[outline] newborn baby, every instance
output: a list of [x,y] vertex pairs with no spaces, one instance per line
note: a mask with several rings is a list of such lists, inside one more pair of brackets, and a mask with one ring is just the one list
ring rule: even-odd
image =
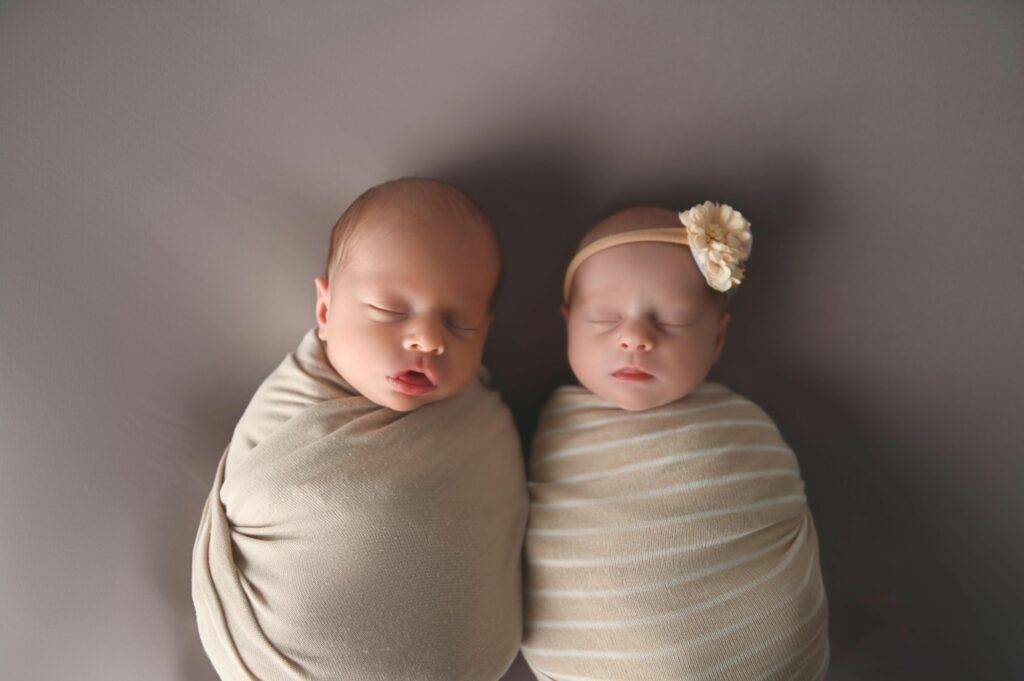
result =
[[587,233],[565,277],[563,313],[567,323],[569,365],[582,385],[559,387],[543,410],[529,461],[530,516],[525,547],[527,588],[523,654],[539,680],[821,679],[828,665],[827,606],[820,571],[816,535],[797,461],[770,418],[752,402],[705,377],[722,350],[728,321],[726,293],[739,285],[751,242],[748,222],[729,207],[706,203],[680,214],[656,208],[633,208],[612,215]]
[[479,680],[500,678],[517,654],[522,632],[520,558],[528,501],[519,439],[511,418],[480,364],[500,268],[499,244],[488,220],[468,197],[449,184],[407,178],[369,189],[348,208],[334,228],[325,276],[316,278],[316,325],[259,388],[244,413],[221,460],[204,511],[193,554],[193,596],[202,644],[223,679]]

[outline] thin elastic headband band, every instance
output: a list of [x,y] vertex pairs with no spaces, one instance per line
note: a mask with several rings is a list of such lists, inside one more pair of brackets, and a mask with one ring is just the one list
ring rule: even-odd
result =
[[568,303],[573,280],[575,273],[584,260],[601,251],[615,246],[637,242],[661,242],[688,246],[687,231],[684,227],[674,228],[652,228],[620,233],[603,237],[591,243],[575,254],[566,271],[563,288],[563,301]]
[[661,242],[687,246],[699,270],[712,289],[732,295],[745,276],[745,262],[750,255],[752,240],[749,221],[729,205],[706,201],[676,215],[684,227],[650,228],[610,235],[599,239],[588,245],[575,254],[567,269],[563,285],[563,301],[568,304],[573,280],[576,272],[584,261],[596,253],[615,246],[637,242]]

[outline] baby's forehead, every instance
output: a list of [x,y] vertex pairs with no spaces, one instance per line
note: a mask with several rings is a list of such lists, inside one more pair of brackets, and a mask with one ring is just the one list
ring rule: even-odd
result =
[[574,280],[573,301],[581,303],[621,301],[640,297],[668,304],[697,302],[706,297],[705,282],[688,248],[682,245],[656,242],[635,242],[615,246],[601,251],[586,259],[581,265]]
[[462,220],[440,218],[434,221],[424,221],[421,215],[407,215],[397,219],[389,219],[361,224],[352,236],[349,251],[349,262],[369,260],[386,264],[393,261],[404,261],[409,265],[425,266],[435,263],[443,263],[450,266],[477,265],[498,268],[499,259],[495,245],[484,229]]
[[487,302],[500,272],[500,259],[488,250],[490,246],[479,228],[463,223],[425,221],[422,214],[382,212],[360,225],[348,244],[345,260],[334,272],[339,281],[355,295],[365,293],[389,298],[439,302],[452,306],[475,305],[481,301]]
[[456,208],[427,203],[419,204],[406,200],[386,203],[382,202],[368,209],[353,226],[346,245],[346,261],[351,262],[368,259],[391,259],[395,257],[415,258],[420,262],[439,258],[447,261],[458,260],[480,260],[494,267],[498,267],[499,259],[496,239],[490,226],[473,216],[465,213]]
[[[436,239],[462,240],[490,242],[490,246],[497,252],[497,238],[487,216],[461,189],[442,181],[426,178],[400,178],[369,188],[348,206],[332,231],[328,261],[328,275],[341,273],[342,266],[359,241],[372,246],[383,240],[394,239],[396,231],[404,232],[401,238],[415,242],[421,235],[417,227],[428,229]],[[460,234],[455,227],[476,226],[478,231],[464,230]]]

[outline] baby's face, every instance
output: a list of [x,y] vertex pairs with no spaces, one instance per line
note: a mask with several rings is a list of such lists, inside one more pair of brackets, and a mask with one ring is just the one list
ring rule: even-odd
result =
[[479,225],[461,224],[451,215],[431,215],[427,212],[384,207],[363,218],[350,239],[344,264],[327,281],[317,277],[319,337],[325,341],[329,360],[337,372],[367,399],[397,411],[406,411],[455,395],[476,378],[491,318],[489,303],[500,265],[492,235]]
[[715,302],[687,247],[673,244],[642,242],[610,247],[586,259],[575,274],[571,304],[562,310],[567,322],[568,354],[571,367],[581,384],[600,397],[628,410],[646,410],[680,399],[701,384],[722,350],[728,318]]

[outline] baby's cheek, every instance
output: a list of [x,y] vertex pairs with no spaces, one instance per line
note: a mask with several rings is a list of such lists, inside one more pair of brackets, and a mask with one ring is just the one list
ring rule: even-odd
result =
[[463,389],[474,379],[479,372],[482,363],[483,343],[475,339],[473,341],[461,346],[453,346],[451,360],[452,378],[457,384],[456,391]]
[[344,357],[343,361],[350,373],[365,376],[387,373],[389,366],[389,358],[398,353],[392,346],[396,343],[379,329],[372,326],[354,326],[347,330],[339,340],[337,349]]
[[603,358],[604,353],[598,344],[587,338],[578,336],[569,340],[569,360],[572,371],[578,380],[594,392],[603,375],[607,373]]
[[674,372],[676,388],[683,391],[689,391],[702,382],[708,373],[711,365],[711,360],[714,347],[702,343],[691,345],[679,354]]

